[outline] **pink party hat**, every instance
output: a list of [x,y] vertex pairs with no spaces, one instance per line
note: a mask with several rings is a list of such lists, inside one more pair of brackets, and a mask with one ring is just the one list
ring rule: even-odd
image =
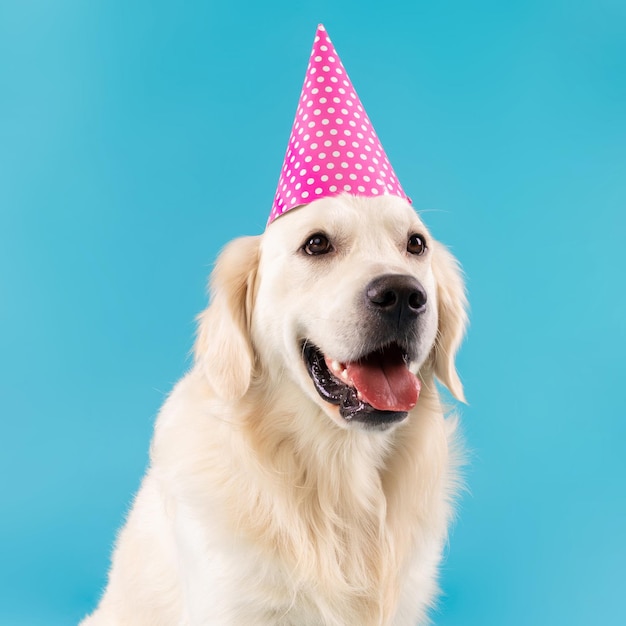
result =
[[287,211],[320,198],[332,196],[345,192],[361,196],[395,195],[410,201],[400,185],[371,123],[323,25],[319,24],[317,30],[301,94],[268,224]]

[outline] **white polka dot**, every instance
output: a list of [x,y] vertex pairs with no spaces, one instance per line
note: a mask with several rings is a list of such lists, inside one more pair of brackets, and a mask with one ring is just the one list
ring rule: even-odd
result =
[[328,111],[329,114],[333,114],[335,112],[335,108],[333,107],[328,107],[327,111]]
[[350,191],[351,189],[351,185],[349,184],[345,184],[343,188],[344,188],[345,191]]
[[314,172],[318,172],[320,170],[320,166],[316,164],[316,165],[313,166],[312,169]]
[[349,177],[351,180],[355,180],[357,179],[357,175],[353,173],[352,172],[349,176]]
[[337,172],[335,175],[335,179],[339,180],[343,179],[343,174],[341,172]]
[[342,168],[347,169],[349,166],[350,165],[346,162],[342,162],[341,165]]
[[301,188],[302,184],[299,182],[295,185],[295,189],[298,190]]
[[295,182],[296,178],[297,177],[293,176],[290,179],[290,183],[294,184],[293,183]]
[[325,91],[328,93],[332,92],[332,88],[331,86],[327,86],[326,88],[325,86]]
[[318,55],[319,56],[314,57],[314,61],[316,62],[320,62],[322,60],[322,56]]
[[336,135],[338,133],[337,129],[333,128],[331,129],[329,130],[331,131],[329,131],[331,135]]
[[319,187],[315,189],[315,194],[319,195],[320,194],[321,194],[323,190],[321,190],[323,189]]
[[350,151],[347,151],[346,154],[349,158],[353,158],[354,156],[354,152]]
[[376,195],[378,194],[378,189],[374,187],[372,187],[371,190],[372,193]]
[[307,191],[303,191],[301,195],[302,195],[302,198],[307,198],[309,194],[309,192]]
[[365,175],[364,174],[363,179],[366,182],[370,182],[370,180],[371,180],[369,176]]
[[307,156],[306,156],[304,160],[305,160],[305,162],[309,163],[312,159],[313,158],[309,155]]
[[326,147],[330,147],[332,145],[332,141],[330,140],[325,140],[324,142],[324,146]]
[[329,124],[329,120],[327,118],[323,118],[325,119],[322,119],[322,123],[323,125],[327,125]]
[[331,82],[336,83],[338,82],[338,80],[335,76],[331,76],[330,79]]
[[315,179],[313,178],[308,178],[306,182],[307,182],[308,185],[312,185],[315,181]]
[[338,151],[333,151],[332,156],[334,157],[338,157],[340,156],[340,152]]
[[336,124],[340,125],[343,124],[343,120],[342,118],[338,118],[335,120]]
[[332,162],[328,162],[327,164],[327,168],[329,169],[333,169],[334,167],[334,163]]
[[315,109],[313,112],[314,116],[315,114],[316,116],[321,114],[321,110],[319,109]]
[[318,130],[320,131],[316,131],[316,136],[318,137],[322,137],[324,133],[323,132],[322,130]]
[[[320,48],[320,50],[325,51],[329,50],[327,49],[329,48],[325,45],[321,45]],[[319,57],[319,60],[321,60],[321,57]]]
[[324,159],[326,158],[326,154],[325,152],[321,152],[318,154],[318,158],[323,160]]
[[340,139],[339,138],[338,143],[340,146],[344,146],[346,145],[346,141],[342,139]]
[[336,62],[335,61],[335,57],[331,55],[331,56],[328,57],[329,61],[332,63]]
[[322,67],[322,69],[324,72],[328,72],[330,71],[330,67],[326,65]]
[[329,191],[335,193],[333,192],[337,191],[337,186],[333,185],[332,184],[329,188]]
[[329,177],[329,176],[325,174],[320,177],[320,178],[322,182],[324,182],[328,181]]
[[360,163],[355,163],[355,166],[354,164],[355,169],[360,170],[363,168],[362,164]]
[[311,128],[315,127],[315,123],[316,122],[312,121],[308,123],[308,127]]
[[357,187],[358,191],[362,193],[365,191],[365,187],[361,185]]

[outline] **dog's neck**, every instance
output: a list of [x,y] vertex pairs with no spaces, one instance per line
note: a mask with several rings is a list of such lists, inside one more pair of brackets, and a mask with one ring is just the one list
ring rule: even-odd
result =
[[[354,600],[353,623],[370,623],[374,614],[379,616],[371,623],[389,623],[396,603],[397,577],[403,575],[405,557],[416,540],[410,529],[416,527],[405,519],[406,514],[418,518],[424,496],[415,490],[420,466],[425,461],[420,453],[430,442],[420,440],[420,432],[431,432],[420,423],[432,413],[432,405],[439,402],[431,380],[418,406],[404,423],[384,433],[356,428],[341,429],[312,401],[302,399],[302,395],[285,393],[285,383],[280,396],[266,397],[264,385],[253,385],[242,401],[242,434],[257,467],[262,469],[263,483],[250,487],[266,497],[258,499],[254,509],[249,511],[250,532],[256,545],[265,544],[270,551],[280,550],[283,562],[291,562],[302,579],[302,585],[326,585]],[[262,421],[255,418],[258,406],[271,407]],[[429,405],[429,411],[420,411],[420,403]],[[267,528],[274,528],[274,536],[268,536]],[[407,498],[412,501],[413,507],[406,507]]]

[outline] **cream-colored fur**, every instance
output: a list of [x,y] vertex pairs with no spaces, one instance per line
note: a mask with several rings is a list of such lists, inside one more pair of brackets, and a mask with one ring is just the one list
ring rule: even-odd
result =
[[[82,626],[328,625],[347,626],[424,624],[437,592],[437,569],[452,512],[451,500],[457,487],[458,451],[454,420],[445,419],[435,384],[435,376],[460,400],[464,393],[453,363],[466,323],[464,288],[456,261],[428,232],[408,203],[393,197],[366,199],[343,195],[294,210],[272,223],[262,236],[235,240],[222,252],[211,278],[211,305],[199,318],[195,365],[173,390],[157,418],[148,471],[115,548],[107,588],[98,608]],[[348,360],[360,352],[364,330],[360,320],[359,294],[374,275],[395,272],[414,275],[426,289],[429,300],[416,361],[411,366],[423,382],[421,396],[406,420],[386,430],[371,430],[347,421],[317,394],[302,362],[301,340],[311,340],[333,359]],[[336,249],[331,258],[311,258],[300,250],[307,237],[323,230]],[[428,252],[420,258],[406,253],[407,237],[415,231],[426,236]]]

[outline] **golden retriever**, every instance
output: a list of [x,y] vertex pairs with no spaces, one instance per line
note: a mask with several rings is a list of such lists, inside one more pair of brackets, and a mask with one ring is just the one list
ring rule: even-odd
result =
[[263,235],[233,240],[221,254],[211,277],[211,306],[200,315],[194,366],[170,394],[156,421],[149,468],[116,545],[106,590],[97,610],[83,622],[84,626],[333,625],[422,625],[437,595],[437,573],[458,481],[458,447],[454,419],[445,419],[435,382],[436,377],[460,401],[464,393],[453,362],[466,325],[466,297],[458,264],[446,249],[435,241],[407,201],[394,197],[363,198],[344,194],[292,210],[269,225]]

